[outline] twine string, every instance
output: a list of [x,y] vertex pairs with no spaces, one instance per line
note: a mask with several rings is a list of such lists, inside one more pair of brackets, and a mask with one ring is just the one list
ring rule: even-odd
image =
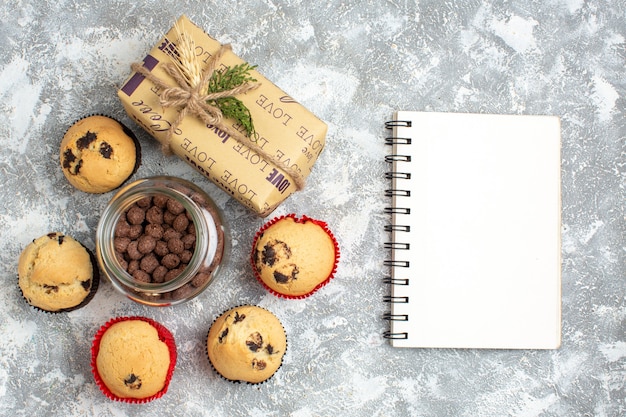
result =
[[136,62],[131,64],[131,70],[143,76],[161,90],[159,97],[160,104],[164,107],[172,107],[179,108],[179,114],[168,130],[164,139],[160,139],[162,152],[168,155],[172,153],[170,146],[172,136],[177,128],[188,115],[195,116],[207,125],[215,126],[232,137],[238,142],[247,146],[257,154],[281,169],[293,180],[298,191],[304,187],[304,179],[301,173],[291,167],[284,166],[272,155],[259,146],[256,141],[250,140],[235,129],[231,128],[223,122],[223,114],[219,108],[210,104],[211,101],[243,94],[259,87],[258,83],[244,83],[228,90],[208,94],[208,84],[215,70],[215,65],[224,52],[230,50],[230,45],[222,45],[216,54],[210,57],[197,85],[190,85],[179,67],[171,62],[163,64],[164,71],[175,80],[176,85],[172,86],[157,77],[141,63]]

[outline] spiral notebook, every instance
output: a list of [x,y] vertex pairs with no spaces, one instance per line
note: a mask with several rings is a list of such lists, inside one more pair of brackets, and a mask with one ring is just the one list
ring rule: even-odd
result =
[[389,234],[392,241],[386,242],[390,275],[385,280],[391,288],[385,299],[391,310],[385,315],[390,327],[384,335],[396,347],[522,349],[557,349],[561,341],[561,251],[560,244],[561,208],[560,119],[554,116],[474,114],[400,111],[385,126],[393,132],[386,140],[392,149],[386,159],[391,167],[387,175],[391,188],[386,191],[390,205],[385,211],[390,214]]

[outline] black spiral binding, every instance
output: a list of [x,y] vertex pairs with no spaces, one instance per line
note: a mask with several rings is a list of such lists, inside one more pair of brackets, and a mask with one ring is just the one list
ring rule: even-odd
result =
[[383,279],[383,283],[391,285],[409,285],[409,279],[407,278],[396,278],[386,277]]
[[411,162],[411,156],[409,155],[403,155],[391,154],[385,156],[385,161],[389,163],[396,162],[396,161],[401,162]]
[[385,143],[389,145],[399,144],[408,145],[412,143],[412,139],[411,138],[393,137],[389,137],[385,138]]
[[385,126],[387,129],[391,129],[394,127],[411,127],[413,122],[409,121],[396,120],[393,120],[385,122]]
[[385,249],[398,250],[408,250],[411,248],[410,247],[409,243],[391,242],[385,242],[384,247]]
[[389,313],[385,313],[383,316],[383,318],[387,320],[400,321],[408,321],[408,315],[406,314],[396,314],[396,315]]
[[385,331],[383,334],[383,338],[388,339],[404,339],[404,340],[408,339],[408,335],[406,332],[394,333],[389,331]]
[[388,179],[395,179],[393,178],[402,179],[411,179],[411,173],[395,172],[386,172],[385,174],[385,178]]
[[[410,249],[409,243],[392,241],[384,243],[384,248],[389,250],[393,253]],[[383,283],[392,286],[404,286],[409,285],[409,278],[404,278],[387,276],[383,279]],[[396,222],[387,224],[384,228],[386,232],[410,232],[410,226],[399,224]],[[408,215],[411,213],[410,208],[391,206],[384,209],[385,214],[394,215]],[[411,145],[411,138],[398,137],[387,137],[384,142],[388,145]],[[411,162],[411,155],[390,154],[385,157],[385,161],[389,163],[400,162]],[[392,188],[385,190],[385,197],[410,197],[410,190],[404,190]],[[393,268],[408,268],[410,265],[410,261],[389,259],[384,261],[384,265]],[[411,179],[411,173],[390,171],[385,173],[385,178],[389,180],[400,179]],[[393,314],[389,312],[383,315],[383,320],[394,321],[409,321],[409,314]],[[401,296],[385,295],[382,300],[386,303],[409,303],[409,297]],[[384,123],[387,129],[392,129],[395,127],[411,127],[411,121],[405,121],[395,120]],[[390,331],[386,331],[382,334],[385,339],[408,339],[408,333],[404,332],[395,333]]]
[[385,207],[384,211],[386,215],[387,214],[410,214],[410,208],[394,207]]

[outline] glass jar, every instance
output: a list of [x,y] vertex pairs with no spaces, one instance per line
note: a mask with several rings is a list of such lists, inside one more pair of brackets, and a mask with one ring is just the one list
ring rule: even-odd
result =
[[[101,269],[116,289],[134,301],[151,306],[165,306],[178,304],[193,298],[205,290],[216,277],[230,250],[229,234],[220,212],[208,195],[196,185],[184,179],[165,176],[158,176],[139,180],[125,186],[116,193],[103,212],[97,228],[96,243],[96,253]],[[167,233],[176,235],[181,242],[189,243],[185,258],[177,249],[172,251],[180,254],[177,264],[170,255],[166,264],[164,252],[171,243],[163,239]],[[170,203],[185,210],[180,214],[189,221],[185,228],[171,226],[173,216],[168,209]],[[165,230],[160,239],[154,230],[160,225],[160,230]],[[165,220],[159,224],[159,210]],[[162,272],[165,267],[167,274],[159,273],[157,278],[157,270]],[[167,207],[160,207],[168,200]],[[177,226],[186,220],[181,218]],[[145,218],[141,218],[141,209]]]

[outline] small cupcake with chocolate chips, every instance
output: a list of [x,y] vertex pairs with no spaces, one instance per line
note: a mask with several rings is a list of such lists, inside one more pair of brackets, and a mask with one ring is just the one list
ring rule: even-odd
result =
[[264,225],[254,238],[251,259],[252,267],[256,277],[272,294],[286,298],[303,298],[309,296],[320,288],[327,284],[335,274],[339,257],[339,248],[336,240],[325,222],[305,216],[298,218],[293,214],[275,218]]
[[144,317],[120,317],[111,320],[101,327],[93,340],[91,367],[96,382],[101,391],[111,400],[133,403],[146,403],[161,397],[166,393],[176,364],[177,354],[174,338],[167,328],[155,321]]
[[94,255],[84,246],[72,237],[59,232],[53,232],[35,239],[23,249],[18,262],[18,284],[24,298],[30,305],[39,310],[52,313],[68,312],[85,306],[93,297],[97,290],[99,283],[99,271],[96,265]]
[[90,193],[105,193],[119,187],[135,172],[140,163],[140,145],[135,135],[124,125],[112,118],[100,115],[94,115],[83,118],[72,125],[66,132],[60,144],[60,160],[63,173],[69,182],[75,187],[82,191]]
[[248,305],[244,305],[226,311],[214,321],[208,333],[206,346],[208,357],[213,367],[223,378],[235,382],[244,382],[252,384],[258,384],[271,378],[280,367],[287,348],[287,338],[283,327],[278,318],[272,313],[264,308]]

